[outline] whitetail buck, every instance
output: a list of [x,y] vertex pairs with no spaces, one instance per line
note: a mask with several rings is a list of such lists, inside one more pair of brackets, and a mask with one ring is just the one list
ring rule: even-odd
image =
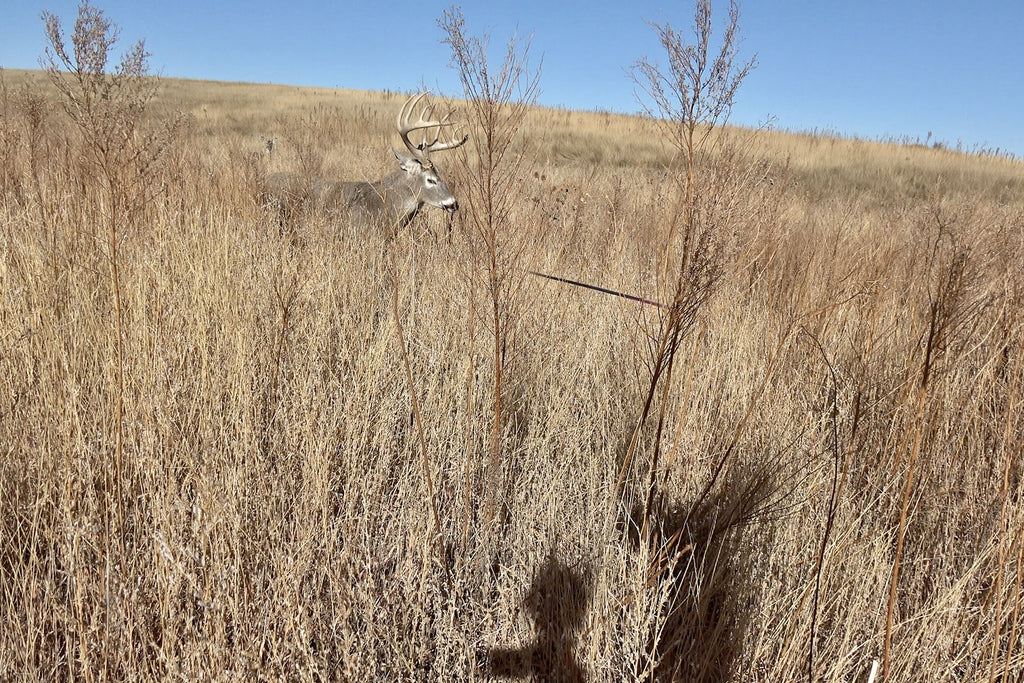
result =
[[[427,93],[425,92],[407,100],[397,116],[397,131],[411,156],[393,150],[401,168],[377,182],[338,182],[320,178],[307,178],[295,173],[273,173],[266,178],[267,199],[281,212],[281,221],[290,221],[299,211],[317,208],[357,226],[380,225],[391,232],[408,224],[425,204],[454,212],[459,204],[430,158],[431,152],[452,149],[465,143],[470,136],[441,141],[442,130],[455,124],[449,120],[450,113],[437,120],[431,118],[432,104],[424,107],[413,122],[412,116],[417,105]],[[415,131],[422,131],[422,139],[417,145],[409,137]]]

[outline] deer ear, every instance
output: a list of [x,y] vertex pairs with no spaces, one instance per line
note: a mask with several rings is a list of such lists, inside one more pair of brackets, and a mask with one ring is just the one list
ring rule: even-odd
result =
[[401,168],[408,173],[415,174],[422,172],[423,166],[419,160],[413,157],[404,154],[398,151],[393,149],[393,153],[398,160]]

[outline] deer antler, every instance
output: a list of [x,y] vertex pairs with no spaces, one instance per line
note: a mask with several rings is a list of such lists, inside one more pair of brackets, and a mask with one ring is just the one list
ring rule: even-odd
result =
[[[429,154],[434,151],[440,151],[455,148],[465,143],[469,138],[468,134],[459,139],[454,136],[452,140],[445,142],[440,142],[441,129],[456,124],[449,120],[450,112],[439,120],[431,119],[433,105],[429,104],[420,111],[415,122],[410,120],[416,106],[430,91],[426,91],[413,97],[404,104],[397,117],[397,130],[406,146],[415,158],[425,165],[430,165]],[[418,145],[413,143],[408,135],[415,130],[424,130],[423,139]],[[430,128],[435,130],[433,140],[428,142]]]

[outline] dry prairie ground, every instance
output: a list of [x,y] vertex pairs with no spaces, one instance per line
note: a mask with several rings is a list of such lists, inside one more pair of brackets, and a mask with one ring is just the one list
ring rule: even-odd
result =
[[[41,74],[5,70],[0,98],[0,653],[0,679],[441,680],[529,677],[539,680],[808,680],[861,682],[889,647],[891,680],[1020,681],[1024,675],[1022,636],[1024,229],[1024,164],[936,149],[739,129],[720,131],[698,169],[698,204],[721,277],[680,338],[675,365],[655,397],[660,410],[634,436],[648,390],[663,309],[528,276],[533,269],[659,300],[672,300],[664,248],[673,222],[672,154],[652,121],[619,115],[535,109],[527,117],[507,236],[507,338],[495,360],[487,289],[464,208],[450,233],[441,212],[426,212],[393,239],[350,229],[314,212],[286,231],[258,199],[262,176],[273,169],[347,178],[378,178],[392,169],[393,121],[404,95],[166,80],[148,112],[155,124],[186,113],[166,152],[124,196],[143,198],[123,222],[113,223],[109,188],[96,181],[79,140]],[[504,402],[499,435],[492,435],[496,384]],[[263,154],[260,136],[278,137],[273,155]]]

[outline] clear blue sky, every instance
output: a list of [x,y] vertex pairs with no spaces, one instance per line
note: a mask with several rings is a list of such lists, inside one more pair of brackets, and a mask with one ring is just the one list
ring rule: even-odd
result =
[[[758,57],[758,65],[740,91],[732,122],[753,126],[770,118],[776,127],[793,130],[826,130],[869,138],[887,137],[934,138],[951,144],[1002,149],[1024,157],[1024,0],[746,0],[740,4],[744,54]],[[391,0],[289,1],[101,0],[94,2],[122,29],[122,47],[144,37],[153,68],[166,76],[368,89],[412,90],[423,84],[456,95],[459,89],[436,20],[450,2]],[[491,33],[493,47],[501,48],[510,35],[531,36],[534,63],[543,58],[541,104],[631,112],[639,109],[627,68],[639,58],[662,59],[649,20],[688,29],[692,22],[691,2],[518,0],[514,2],[462,2],[469,33]],[[71,0],[8,0],[0,14],[0,67],[35,68],[46,44],[40,14],[45,8],[60,16],[70,31],[78,6]],[[717,20],[725,20],[726,4],[716,0]]]

